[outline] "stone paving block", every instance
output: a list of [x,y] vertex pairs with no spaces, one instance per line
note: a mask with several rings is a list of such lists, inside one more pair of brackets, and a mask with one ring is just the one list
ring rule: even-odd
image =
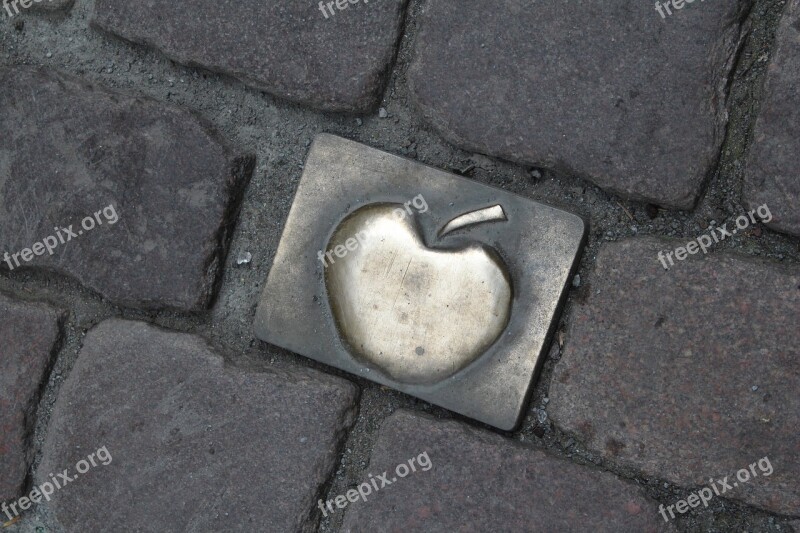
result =
[[585,177],[606,189],[630,198],[683,209],[693,207],[708,172],[715,167],[727,120],[724,107],[726,84],[740,36],[740,22],[750,0],[695,3],[662,19],[651,2],[599,2],[588,0],[568,2],[521,2],[517,0],[430,0],[424,5],[409,78],[415,104],[426,120],[458,147],[533,165],[544,166]]
[[50,504],[59,522],[69,531],[257,531],[266,528],[277,531],[309,530],[317,493],[338,464],[338,448],[354,418],[358,389],[347,381],[310,370],[281,374],[250,372],[227,367],[202,338],[192,335],[164,331],[143,323],[113,319],[103,322],[88,333],[76,364],[60,392],[36,477],[41,484],[49,479],[48,473],[70,468],[93,451],[105,446],[113,459],[108,466],[99,465],[55,493]]
[[[424,416],[401,411],[394,414],[383,423],[367,472],[376,477],[388,472],[386,479],[392,484],[381,488],[382,481],[376,482],[379,489],[363,500],[347,504],[346,513],[342,532],[374,531],[410,532],[417,531],[599,531],[620,532],[673,531],[661,518],[656,505],[645,497],[641,489],[606,472],[568,462],[539,451],[525,448],[496,435],[451,421],[436,421]],[[416,461],[417,469],[401,479],[396,476],[398,465],[427,454]]]
[[[603,246],[598,254],[596,267],[589,280],[586,302],[576,304],[572,314],[564,353],[551,378],[549,412],[557,426],[579,436],[590,448],[619,463],[684,487],[708,486],[710,479],[735,481],[734,474],[765,457],[764,470],[757,466],[758,474],[723,495],[779,513],[798,514],[800,509],[800,396],[800,271],[723,251],[687,260],[666,271],[657,258],[658,252],[684,244],[674,240],[637,238]],[[772,464],[773,474],[763,475]]]
[[[176,61],[233,76],[248,84],[286,99],[327,111],[367,112],[378,105],[396,52],[407,0],[353,1],[339,0],[332,2],[334,14],[323,13],[319,1],[287,0],[279,2],[266,2],[259,0],[194,0],[189,10],[181,3],[168,0],[151,0],[145,8],[127,0],[97,0],[92,20],[94,26],[130,41],[154,47]],[[335,4],[347,6],[340,11]]]
[[251,157],[237,156],[202,122],[187,112],[154,101],[118,94],[68,76],[29,67],[0,69],[0,140],[0,253],[12,254],[0,259],[0,268],[42,267],[75,277],[86,286],[121,304],[148,308],[171,307],[197,311],[208,306],[224,260],[227,241],[233,225],[232,213],[254,165]]
[[[24,487],[30,458],[29,441],[36,413],[38,398],[60,338],[60,323],[64,317],[63,313],[41,304],[22,303],[0,295],[0,502],[12,500],[19,496]],[[0,523],[5,522],[4,517],[0,516]]]
[[754,134],[754,142],[750,149],[748,169],[744,189],[744,202],[754,208],[767,203],[775,219],[768,225],[778,230],[800,236],[800,159],[797,155],[800,151],[800,0],[791,0],[784,15],[776,40],[776,50],[769,71],[764,100]]

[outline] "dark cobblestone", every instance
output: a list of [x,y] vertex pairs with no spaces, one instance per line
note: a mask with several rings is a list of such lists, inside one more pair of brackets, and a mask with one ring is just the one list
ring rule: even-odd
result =
[[[234,156],[212,131],[189,113],[143,98],[134,98],[108,91],[68,76],[27,67],[0,70],[0,137],[4,142],[0,155],[0,251],[22,254],[16,258],[4,258],[0,268],[42,267],[69,275],[119,304],[150,308],[171,307],[200,311],[210,303],[232,226],[231,213],[249,176],[252,158]],[[110,205],[118,220],[114,225],[104,212],[96,219],[103,222],[89,231],[82,221]],[[47,237],[56,245],[52,256],[41,243]],[[56,227],[71,229],[74,236]]]
[[[367,500],[348,504],[343,531],[527,531],[536,532],[588,530],[618,532],[672,531],[662,521],[654,504],[634,485],[620,480],[609,474],[552,457],[543,452],[521,447],[488,432],[475,430],[456,422],[433,420],[425,416],[400,411],[388,418],[382,427],[367,471],[376,476],[386,472],[391,485],[373,493]],[[421,467],[399,480],[396,475],[397,466],[426,453],[431,465],[426,472]],[[424,458],[414,464],[427,464]]]
[[126,0],[97,0],[93,17],[94,25],[128,40],[153,46],[181,63],[199,66],[236,77],[247,83],[280,97],[328,111],[367,112],[377,105],[395,54],[407,0],[382,0],[365,3],[342,2],[347,8],[325,18],[316,1],[284,0],[280,2],[266,2],[259,0],[195,0],[189,10],[183,4],[169,0],[150,1],[146,8]]
[[685,209],[694,205],[705,179],[716,163],[728,115],[724,108],[727,81],[739,38],[741,20],[749,1],[697,3],[663,21],[649,2],[603,3],[587,0],[565,3],[544,2],[523,5],[515,0],[488,2],[481,0],[430,0],[425,4],[415,59],[411,67],[412,94],[424,117],[452,142],[466,149],[582,175],[609,190],[630,198]]
[[60,472],[104,445],[114,459],[109,466],[98,466],[54,495],[51,505],[59,522],[69,531],[254,531],[266,526],[275,531],[307,530],[313,526],[317,493],[336,465],[341,437],[353,420],[358,388],[344,380],[308,370],[279,373],[248,372],[227,367],[200,337],[163,331],[138,321],[108,320],[89,332],[75,367],[61,390],[37,475],[39,482],[47,481],[49,472]]
[[790,0],[777,37],[777,50],[770,66],[765,98],[757,124],[751,148],[744,197],[745,201],[753,208],[766,203],[775,217],[770,226],[793,235],[800,236],[800,144],[800,62],[800,0]]
[[[14,499],[20,495],[25,483],[32,451],[29,444],[39,396],[60,337],[60,324],[65,314],[48,306],[12,300],[0,295],[0,502]],[[0,514],[0,524],[7,520]]]
[[641,238],[603,246],[598,254],[587,299],[574,309],[563,355],[554,372],[550,388],[550,414],[558,426],[573,433],[606,458],[685,487],[709,485],[709,479],[732,478],[740,470],[767,456],[775,472],[755,477],[724,496],[788,515],[800,510],[800,439],[796,428],[800,425],[800,331],[797,326],[800,315],[800,272],[724,252],[682,262],[666,272],[659,262],[656,253],[682,244],[672,240]]

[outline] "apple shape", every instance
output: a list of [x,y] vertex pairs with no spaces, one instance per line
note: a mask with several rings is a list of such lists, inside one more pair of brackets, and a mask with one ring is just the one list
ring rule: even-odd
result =
[[[372,204],[356,210],[342,221],[331,237],[328,249],[351,244],[346,255],[337,259],[325,269],[325,286],[338,332],[351,354],[363,364],[375,368],[396,381],[411,384],[434,384],[457,373],[474,361],[494,343],[506,328],[511,313],[512,285],[506,264],[493,248],[477,242],[458,247],[429,247],[423,240],[417,221],[412,215],[397,217],[404,207],[400,204]],[[506,218],[499,205],[454,219],[439,235],[474,224],[498,219],[497,210]],[[357,234],[362,245],[353,248],[353,238]]]

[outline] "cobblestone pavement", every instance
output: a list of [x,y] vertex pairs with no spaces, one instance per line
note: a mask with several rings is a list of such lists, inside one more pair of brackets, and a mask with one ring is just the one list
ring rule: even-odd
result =
[[[800,531],[800,0],[731,0],[727,2],[546,2],[455,0],[218,1],[16,0],[0,7],[0,254],[0,379],[0,531],[29,533],[73,531]],[[312,140],[319,133],[335,134],[582,215],[589,225],[589,239],[520,428],[506,433],[254,339],[253,319]]]

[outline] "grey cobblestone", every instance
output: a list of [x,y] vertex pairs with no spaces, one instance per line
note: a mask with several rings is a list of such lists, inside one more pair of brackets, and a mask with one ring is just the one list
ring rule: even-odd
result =
[[[208,126],[188,113],[150,100],[115,93],[68,76],[30,67],[0,69],[0,138],[5,139],[0,154],[0,251],[7,252],[0,269],[45,268],[71,275],[88,287],[121,304],[149,308],[172,307],[200,311],[210,303],[232,227],[231,214],[250,175],[253,158],[235,156]],[[110,206],[118,221],[97,212]]]
[[[662,522],[654,504],[634,485],[617,479],[612,475],[551,457],[542,452],[523,448],[488,432],[478,431],[452,421],[436,421],[424,416],[401,411],[388,418],[381,429],[368,469],[376,477],[388,471],[386,478],[391,485],[383,487],[383,481],[378,482],[379,490],[370,495],[367,500],[348,504],[343,531],[351,532],[372,531],[526,531],[537,532],[586,530],[586,524],[592,524],[591,531],[630,532],[674,531]],[[397,478],[398,465],[426,453],[432,466],[426,471],[419,467],[404,478]]]
[[[64,317],[64,313],[42,304],[32,304],[10,299],[0,294],[0,453],[0,502],[11,500],[19,496],[24,487],[32,453],[29,445],[39,396],[47,377],[47,371],[53,359],[60,337],[60,323]],[[7,520],[0,514],[0,524]]]
[[770,66],[765,97],[754,135],[745,187],[744,200],[753,208],[766,203],[775,215],[771,227],[800,237],[800,159],[797,154],[800,150],[800,75],[800,0],[790,0],[777,37],[777,50]]
[[657,258],[658,252],[681,244],[673,240],[642,238],[606,245],[599,251],[587,300],[575,308],[562,357],[553,373],[548,411],[558,426],[577,435],[591,448],[606,457],[684,487],[707,486],[710,478],[735,480],[734,474],[767,456],[775,471],[768,476],[755,477],[724,496],[788,515],[800,511],[800,440],[796,429],[800,424],[800,331],[797,327],[800,310],[800,271],[725,253],[687,260],[666,272]]
[[206,342],[197,336],[163,331],[138,321],[107,320],[89,332],[76,364],[59,395],[37,476],[39,484],[48,481],[50,472],[61,472],[104,445],[114,459],[109,465],[96,468],[55,493],[51,506],[60,524],[69,531],[253,531],[266,527],[276,531],[309,530],[313,525],[316,494],[336,464],[341,437],[353,420],[358,389],[348,382],[313,371],[299,370],[287,373],[260,373],[228,368]]
[[653,3],[600,3],[589,0],[565,3],[546,2],[523,4],[515,0],[488,2],[480,0],[429,0],[425,5],[410,75],[414,100],[424,117],[452,142],[466,149],[584,176],[604,188],[630,198],[685,209],[693,207],[707,175],[715,167],[726,124],[726,86],[740,34],[740,22],[750,2],[697,3],[664,21],[653,8]]
[[385,84],[395,53],[407,0],[380,0],[367,3],[341,1],[334,3],[346,6],[345,10],[334,9],[334,13],[324,14],[316,2],[304,0],[284,0],[280,2],[265,2],[258,0],[195,0],[189,10],[186,5],[167,0],[151,1],[146,8],[126,0],[96,0],[93,25],[129,40],[153,46],[181,63],[200,66],[236,77],[247,83],[281,97],[327,111],[367,112],[376,106]]

